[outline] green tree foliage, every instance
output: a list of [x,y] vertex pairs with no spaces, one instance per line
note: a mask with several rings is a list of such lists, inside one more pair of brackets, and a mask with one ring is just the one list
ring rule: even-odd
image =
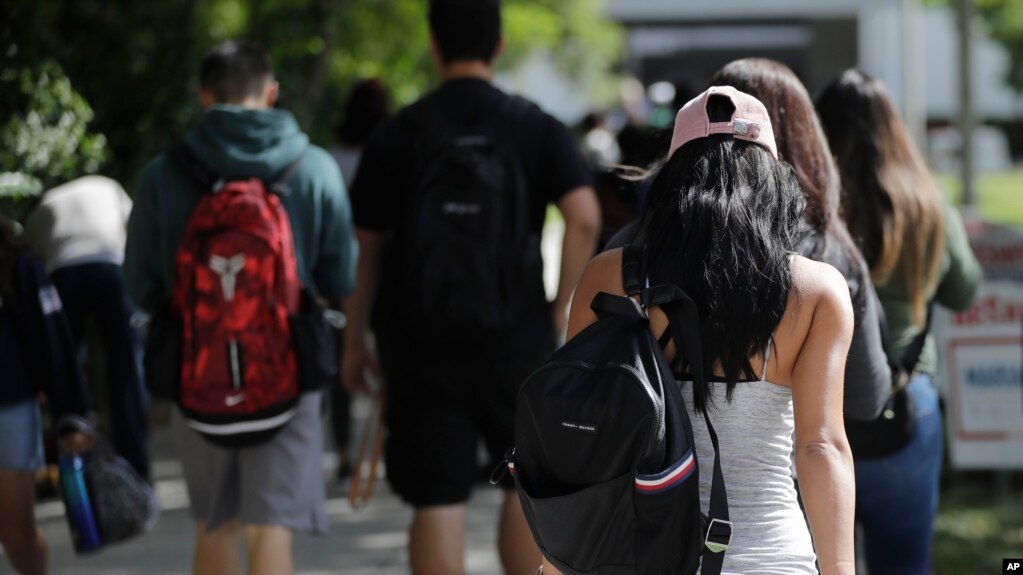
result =
[[[1006,50],[1010,59],[1010,66],[1006,76],[1006,82],[1017,91],[1023,91],[1023,0],[970,0],[983,21],[989,37],[1003,46]],[[925,5],[932,5],[945,6],[955,9],[960,0],[923,0]]]
[[[171,146],[196,118],[195,70],[202,53],[223,40],[242,37],[257,41],[270,51],[282,90],[281,105],[292,110],[317,143],[330,143],[332,126],[339,120],[347,90],[359,77],[380,76],[400,104],[411,102],[435,81],[429,56],[425,0],[162,0],[153,3],[134,0],[7,0],[0,10],[0,52],[5,54],[4,68],[29,66],[52,56],[63,68],[77,90],[91,103],[95,113],[94,128],[107,136],[112,159],[105,171],[129,185],[148,157]],[[510,67],[537,48],[550,55],[567,74],[590,78],[606,72],[617,58],[621,44],[619,30],[602,18],[603,0],[504,0],[507,50],[499,65]]]
[[989,29],[991,38],[1004,46],[1010,56],[1010,67],[1007,74],[1007,82],[1018,91],[1023,91],[1023,0],[975,0],[979,12],[983,17]]
[[3,69],[30,67],[51,58],[58,62],[75,88],[90,104],[95,114],[91,128],[106,135],[111,161],[104,167],[104,172],[127,183],[154,151],[165,149],[177,138],[196,108],[190,95],[190,83],[195,56],[198,0],[161,0],[157,2],[141,2],[134,0],[5,0],[0,9],[0,51],[4,58]]
[[71,87],[71,83],[55,62],[47,60],[31,68],[6,68],[0,71],[0,108],[6,121],[0,128],[0,198],[4,211],[18,218],[33,197],[50,187],[98,170],[106,155],[106,140],[102,134],[91,133],[87,128],[94,115],[88,103]]

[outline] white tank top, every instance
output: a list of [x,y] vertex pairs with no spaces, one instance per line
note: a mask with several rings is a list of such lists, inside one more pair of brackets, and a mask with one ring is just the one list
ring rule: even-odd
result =
[[[816,575],[815,555],[808,527],[799,505],[791,471],[791,459],[793,448],[794,419],[791,389],[766,381],[769,348],[761,381],[737,383],[731,402],[725,399],[725,383],[710,383],[714,403],[709,409],[709,415],[718,437],[733,533],[723,564],[722,575]],[[703,417],[691,412],[696,449],[698,453],[702,509],[706,512],[709,504],[714,452]],[[692,385],[688,383],[681,387],[687,406],[693,406]]]

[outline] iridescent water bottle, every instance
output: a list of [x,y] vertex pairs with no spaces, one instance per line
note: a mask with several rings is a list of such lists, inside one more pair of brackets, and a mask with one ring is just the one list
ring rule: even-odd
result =
[[59,458],[59,465],[61,488],[66,509],[66,514],[76,552],[83,553],[96,550],[102,547],[102,542],[90,499],[84,473],[85,462],[81,456],[69,454],[61,454]]

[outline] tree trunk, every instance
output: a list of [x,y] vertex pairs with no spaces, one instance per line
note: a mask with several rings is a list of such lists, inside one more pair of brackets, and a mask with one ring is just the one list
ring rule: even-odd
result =
[[322,45],[319,53],[311,57],[307,75],[305,95],[312,101],[318,100],[322,97],[329,78],[331,56],[336,45],[337,37],[337,16],[344,4],[344,0],[315,0],[310,7],[310,10],[315,16],[320,25],[319,35],[322,40]]

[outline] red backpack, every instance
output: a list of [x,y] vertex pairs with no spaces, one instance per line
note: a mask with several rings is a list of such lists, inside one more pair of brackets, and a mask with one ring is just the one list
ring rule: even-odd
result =
[[189,217],[176,257],[170,309],[180,318],[182,327],[181,370],[178,402],[189,426],[216,443],[229,446],[245,445],[267,439],[293,417],[300,393],[299,370],[289,318],[299,311],[301,288],[289,218],[276,194],[293,173],[300,158],[270,185],[256,178],[225,181],[212,174],[182,145],[177,153],[192,178],[208,190]]

